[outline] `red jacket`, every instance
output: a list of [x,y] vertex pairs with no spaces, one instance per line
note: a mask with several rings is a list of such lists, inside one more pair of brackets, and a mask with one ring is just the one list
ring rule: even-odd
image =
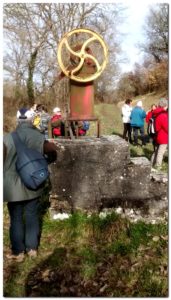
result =
[[80,130],[78,132],[79,136],[83,136],[86,135],[86,130],[82,129],[78,129]]
[[146,120],[145,118],[147,125],[149,122],[149,121],[152,117],[153,110],[149,111],[146,115]]
[[[61,128],[60,127],[56,127],[54,128],[53,129],[53,135],[56,136],[61,136]],[[62,118],[61,114],[59,112],[57,115],[56,113],[53,117],[52,115],[51,121],[52,123]]]
[[156,117],[156,122],[155,120],[157,134],[156,135],[155,140],[157,144],[168,144],[168,111],[165,110],[161,107],[159,107],[153,111],[154,116]]

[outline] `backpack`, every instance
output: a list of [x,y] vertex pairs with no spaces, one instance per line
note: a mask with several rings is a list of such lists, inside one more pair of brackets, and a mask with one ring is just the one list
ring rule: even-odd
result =
[[53,127],[53,135],[56,136],[61,136],[61,129],[59,127],[55,127],[54,129]]
[[155,123],[155,118],[153,115],[149,120],[147,128],[147,131],[148,135],[152,137],[155,136],[156,132]]
[[165,113],[167,112],[164,111],[159,112],[155,117],[152,113],[152,116],[149,120],[147,128],[147,132],[149,136],[153,137],[157,134],[156,127],[156,119],[160,114]]
[[82,129],[86,131],[89,130],[90,124],[88,121],[83,121]]
[[12,132],[12,136],[15,146],[17,152],[16,169],[21,179],[21,180],[28,189],[35,190],[35,191],[43,186],[47,178],[49,177],[48,164],[45,158],[41,153],[36,150],[27,147],[20,139],[16,131]]

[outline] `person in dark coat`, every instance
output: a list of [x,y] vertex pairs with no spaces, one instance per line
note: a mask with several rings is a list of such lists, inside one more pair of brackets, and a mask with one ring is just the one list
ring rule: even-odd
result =
[[[44,189],[42,187],[35,191],[26,188],[22,182],[18,173],[17,174],[15,163],[16,163],[17,155],[16,150],[11,133],[5,134],[3,139],[5,152],[4,153],[4,165],[3,182],[4,186],[3,190],[4,192],[3,196],[4,200],[7,204],[10,217],[10,230],[9,230],[12,253],[5,256],[8,258],[19,262],[23,261],[26,253],[31,257],[37,256],[40,232],[39,223],[39,201]],[[49,163],[55,161],[57,157],[57,146],[53,143],[46,141],[44,135],[32,124],[33,116],[31,111],[28,110],[24,113],[18,113],[18,124],[16,130],[21,140],[29,147],[36,150],[50,158],[49,159]],[[24,221],[23,220],[23,215],[25,216]]]

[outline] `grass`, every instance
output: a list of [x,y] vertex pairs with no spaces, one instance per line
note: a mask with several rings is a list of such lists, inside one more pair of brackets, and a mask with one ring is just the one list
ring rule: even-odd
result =
[[[41,242],[39,250],[39,256],[33,260],[26,258],[24,262],[20,264],[5,264],[6,271],[4,285],[4,296],[9,297],[64,297],[81,296],[126,297],[134,296],[141,297],[167,297],[167,224],[161,224],[154,225],[141,222],[134,224],[125,219],[121,219],[115,212],[103,219],[94,214],[90,217],[82,213],[74,213],[69,219],[61,221],[50,220],[49,216],[47,212],[44,218]],[[7,229],[4,229],[4,235],[7,236]],[[7,223],[7,216],[4,222]],[[7,247],[7,240],[4,245]]]
[[[41,217],[42,231],[41,240],[38,257],[32,261],[28,256],[22,264],[10,263],[4,259],[4,296],[7,297],[168,297],[168,274],[167,270],[168,258],[168,235],[167,224],[163,223],[155,224],[147,224],[141,221],[134,223],[122,218],[114,212],[101,219],[96,213],[90,216],[76,211],[70,218],[62,221],[51,220],[48,211],[49,204],[48,199],[48,192],[47,190],[42,201]],[[101,134],[106,135],[116,134],[122,135],[123,126],[121,116],[121,104],[117,105],[107,104],[100,104],[95,106],[95,115],[99,117],[101,122]],[[130,154],[132,157],[139,156],[146,156],[149,160],[153,151],[152,144],[150,142],[144,147],[135,148],[130,145]],[[6,206],[4,204],[4,255],[9,252],[9,238],[8,234],[9,218]],[[156,95],[150,94],[142,99],[145,109],[149,109],[152,103],[156,103],[162,95]],[[96,123],[92,121],[89,134],[96,134]],[[168,164],[168,157],[166,156],[163,162],[162,168],[167,172]]]

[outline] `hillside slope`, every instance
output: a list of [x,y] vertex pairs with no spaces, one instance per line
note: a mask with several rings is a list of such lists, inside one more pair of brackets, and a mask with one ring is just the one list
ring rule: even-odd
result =
[[[113,134],[122,135],[123,127],[121,113],[121,108],[124,103],[125,102],[120,102],[116,105],[117,104],[109,104],[103,103],[95,105],[95,115],[100,119],[101,123],[101,134],[104,135],[108,135]],[[151,107],[152,104],[158,104],[160,98],[165,96],[165,94],[164,93],[160,93],[156,94],[157,93],[152,93],[137,97],[136,98],[132,98],[133,102],[132,103],[133,108],[135,106],[138,100],[142,100],[145,111],[148,111]],[[96,134],[96,124],[92,122],[89,134]]]

